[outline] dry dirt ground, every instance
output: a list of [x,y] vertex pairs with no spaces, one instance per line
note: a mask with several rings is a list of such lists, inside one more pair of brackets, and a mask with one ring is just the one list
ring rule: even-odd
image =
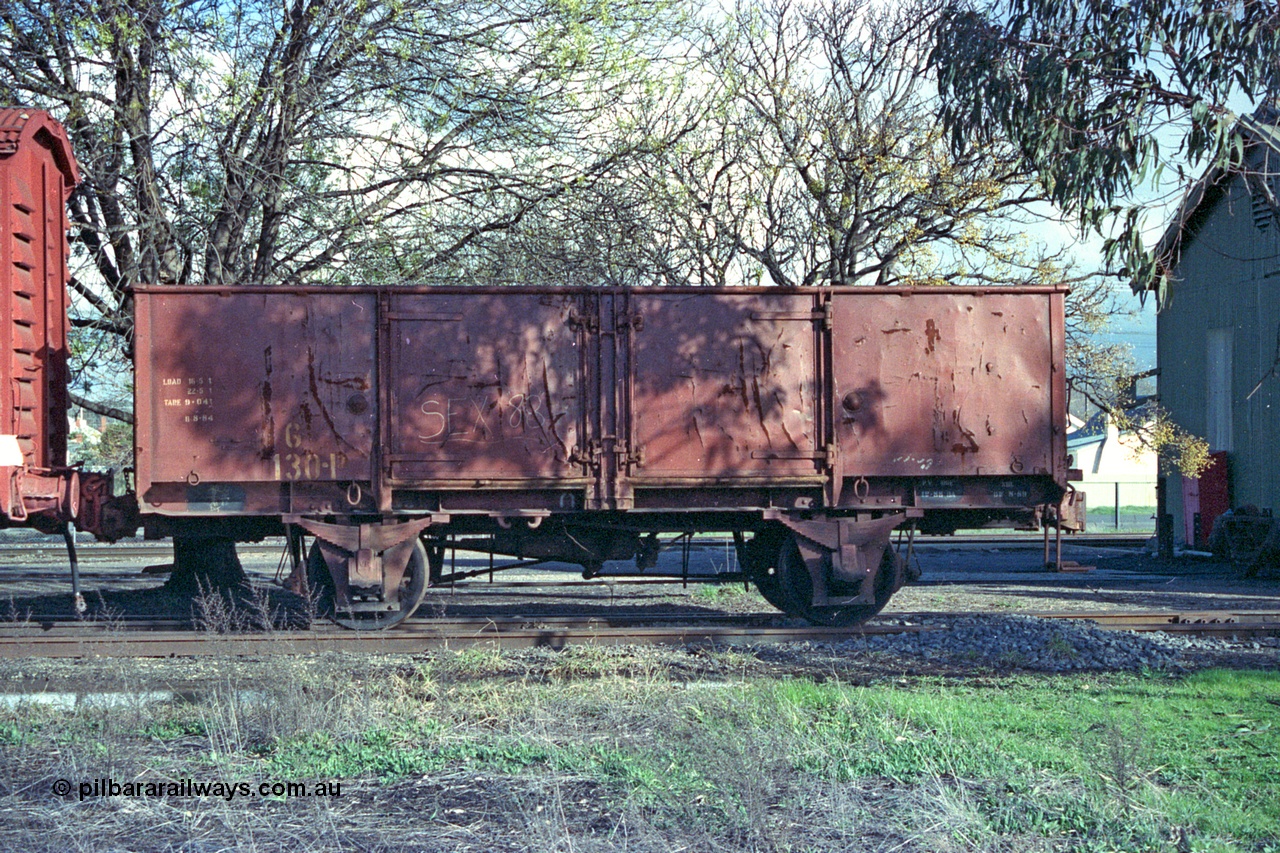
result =
[[[762,734],[740,740],[711,710],[742,685],[799,684],[996,691],[1046,678],[971,661],[860,652],[846,645],[799,644],[733,649],[696,648],[450,653],[432,656],[321,655],[298,659],[0,660],[0,698],[13,702],[0,724],[0,849],[43,851],[473,851],[882,851],[886,853],[975,850],[1280,850],[1277,846],[1215,846],[1178,823],[1144,814],[1124,793],[1088,818],[1105,839],[990,812],[988,806],[1051,794],[1054,804],[1084,797],[1059,778],[977,779],[942,771],[907,781],[880,773],[842,779],[795,772]],[[1193,560],[1158,561],[1138,549],[1071,548],[1066,556],[1095,569],[1082,575],[1045,572],[1038,549],[940,542],[918,548],[922,582],[899,592],[882,618],[908,620],[939,612],[1026,613],[1051,610],[1280,610],[1280,576],[1247,578],[1232,566]],[[455,737],[482,744],[488,731],[503,748],[471,754],[425,771],[379,770],[378,753],[356,755],[328,775],[343,780],[341,797],[219,799],[50,796],[55,780],[219,778],[261,780],[279,777],[279,745],[300,731],[332,751],[326,732],[345,743],[368,743],[368,731],[393,730],[404,713],[424,714],[439,727],[420,733],[438,749]],[[681,587],[614,583],[502,591],[481,581],[469,590],[433,590],[423,614],[542,614],[587,608],[603,612],[762,613],[768,605],[739,585]],[[87,598],[101,620],[143,613],[191,614],[191,604],[157,591],[162,579],[138,574],[141,566],[167,560],[165,548],[125,560],[104,551],[85,556]],[[682,730],[699,731],[702,769],[720,784],[665,780],[676,771],[656,758],[652,767],[566,766],[505,751],[518,733],[521,748],[598,749],[611,738],[642,752],[647,737],[677,744]],[[60,549],[51,545],[43,557],[0,565],[1,609],[17,620],[70,607]],[[1198,665],[1276,670],[1280,650],[1241,644],[1202,656]],[[276,575],[277,553],[249,550],[245,567],[262,588]],[[1063,681],[1051,689],[1086,690],[1135,676],[1102,673]],[[731,565],[722,548],[701,551],[702,565]],[[1123,834],[1144,821],[1154,827],[1140,838]],[[896,748],[907,749],[919,734],[903,730]],[[411,746],[402,730],[393,746],[401,755]],[[567,571],[550,576],[560,583],[577,578]],[[532,710],[511,697],[534,697]],[[733,801],[721,800],[728,779]]]

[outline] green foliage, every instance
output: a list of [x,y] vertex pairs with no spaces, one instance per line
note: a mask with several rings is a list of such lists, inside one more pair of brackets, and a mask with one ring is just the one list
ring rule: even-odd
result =
[[1188,169],[1240,169],[1245,149],[1237,128],[1270,136],[1275,132],[1231,108],[1238,100],[1273,101],[1280,92],[1275,56],[1280,52],[1280,13],[1274,3],[1245,0],[1178,0],[1164,3],[1111,0],[1068,4],[1053,0],[950,0],[941,17],[930,62],[937,72],[942,94],[942,118],[957,152],[999,137],[1013,141],[1025,163],[1037,173],[1050,198],[1107,238],[1108,256],[1137,291],[1162,286],[1167,259],[1154,257],[1143,240],[1143,206],[1122,203],[1146,182],[1157,184],[1167,168],[1185,185]]
[[[71,462],[82,462],[88,469],[117,470],[133,467],[133,425],[109,420],[94,441],[88,436],[82,436]],[[71,439],[75,440],[77,436],[73,434]]]
[[206,737],[208,733],[205,721],[185,708],[158,715],[158,718],[148,721],[139,731],[140,735],[162,741],[179,740],[194,737]]

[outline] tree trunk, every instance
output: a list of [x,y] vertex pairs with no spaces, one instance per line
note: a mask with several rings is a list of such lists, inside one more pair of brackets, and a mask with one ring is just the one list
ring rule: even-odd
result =
[[248,582],[236,553],[234,540],[227,538],[203,538],[174,536],[174,570],[165,586],[168,590],[185,594],[198,595],[203,591],[232,589]]

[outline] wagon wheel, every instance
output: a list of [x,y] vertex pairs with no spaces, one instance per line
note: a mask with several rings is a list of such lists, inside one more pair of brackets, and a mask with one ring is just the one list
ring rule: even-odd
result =
[[787,611],[787,602],[781,589],[780,576],[776,566],[781,544],[786,537],[786,530],[779,527],[769,526],[756,533],[753,537],[743,548],[740,557],[743,564],[756,587],[766,601],[780,610]]
[[[886,543],[876,579],[874,604],[825,606],[813,606],[812,601],[812,580],[798,548],[794,535],[789,535],[782,541],[777,561],[778,586],[783,602],[783,609],[790,615],[799,617],[816,624],[831,626],[850,626],[862,623],[879,613],[886,605],[893,594],[899,559],[891,546]],[[860,584],[834,581],[829,585],[832,596],[849,596],[858,594]]]
[[329,618],[340,626],[354,630],[378,630],[390,627],[403,621],[413,614],[420,604],[425,594],[428,576],[426,551],[420,541],[415,541],[400,587],[399,609],[395,610],[341,615],[336,612],[334,602],[334,584],[318,545],[313,545],[307,558],[307,574],[308,584],[316,603],[317,612]]

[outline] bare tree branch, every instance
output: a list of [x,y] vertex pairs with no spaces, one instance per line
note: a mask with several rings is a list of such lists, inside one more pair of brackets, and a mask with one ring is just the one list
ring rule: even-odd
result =
[[135,424],[132,412],[91,400],[73,392],[68,395],[72,404],[83,408],[93,413],[108,417],[131,425]]

